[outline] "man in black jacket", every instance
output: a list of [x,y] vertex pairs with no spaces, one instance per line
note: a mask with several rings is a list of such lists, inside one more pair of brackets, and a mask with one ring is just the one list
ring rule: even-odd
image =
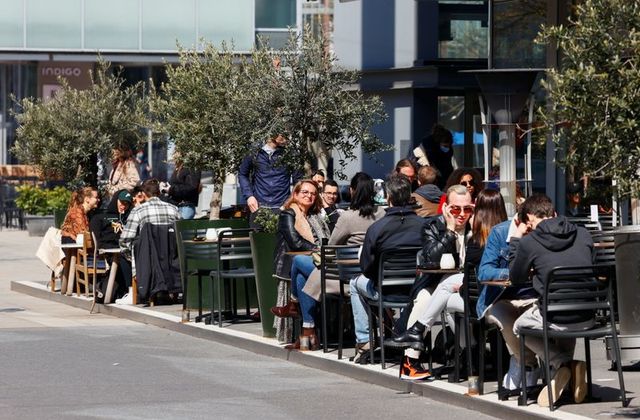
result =
[[[446,202],[443,207],[443,215],[427,219],[426,230],[426,239],[423,249],[420,254],[420,265],[438,267],[443,254],[452,254],[458,268],[465,259],[466,247],[466,234],[468,230],[469,220],[473,212],[472,197],[463,185],[454,185],[448,189]],[[423,379],[417,376],[412,367],[417,365],[423,345],[423,338],[427,329],[431,327],[431,319],[426,315],[429,311],[430,305],[435,304],[440,307],[442,303],[431,302],[431,294],[438,284],[443,280],[443,276],[439,274],[424,274],[415,281],[412,290],[413,304],[403,311],[400,324],[411,327],[385,344],[392,346],[407,347],[401,368],[400,377],[404,379]]]
[[359,295],[361,294],[375,300],[378,296],[378,292],[374,287],[377,282],[379,257],[385,251],[402,247],[422,246],[424,242],[424,219],[417,216],[409,204],[411,189],[411,184],[405,176],[397,174],[392,174],[385,183],[385,187],[389,206],[384,217],[372,224],[366,233],[360,258],[360,266],[362,270],[362,275],[353,279],[350,284],[352,308],[356,333],[356,350],[360,352],[366,349],[369,338],[368,317]]
[[[509,261],[510,277],[513,284],[521,284],[532,280],[536,296],[526,306],[518,305],[519,315],[515,321],[513,330],[516,335],[521,328],[542,329],[543,322],[538,303],[543,293],[548,274],[554,268],[560,266],[590,266],[593,261],[593,240],[586,230],[571,223],[563,216],[557,217],[552,202],[546,195],[534,194],[524,202],[519,213],[519,224],[510,241]],[[575,339],[553,341],[549,343],[549,363],[555,373],[551,382],[553,401],[556,401],[573,374],[573,396],[576,402],[581,402],[586,394],[585,371],[586,367],[584,362],[572,362],[575,343]],[[594,322],[593,312],[568,314],[561,319],[552,319],[549,328],[556,330],[581,330],[591,328]],[[528,337],[526,341],[527,347],[524,362],[529,363],[535,353],[540,357],[544,356],[544,341],[540,338]],[[538,404],[542,406],[549,406],[548,395],[546,388],[539,393]],[[515,350],[514,355],[520,353]]]

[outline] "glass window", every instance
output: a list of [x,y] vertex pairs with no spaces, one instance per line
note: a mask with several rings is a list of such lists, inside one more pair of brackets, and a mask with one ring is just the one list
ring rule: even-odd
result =
[[487,23],[488,11],[487,3],[482,1],[439,1],[438,38],[439,58],[455,59],[486,58],[488,53],[488,27]]
[[145,50],[176,50],[176,42],[187,48],[195,48],[196,36],[194,21],[195,11],[195,4],[194,0],[187,1],[163,0],[142,0],[143,4],[142,19],[142,48]]
[[198,17],[199,37],[202,37],[218,46],[223,40],[228,42],[233,41],[235,51],[248,51],[253,47],[254,33],[254,5],[252,0],[198,0]]
[[18,48],[23,47],[23,0],[0,0],[0,47]]
[[533,41],[540,29],[540,25],[546,22],[547,0],[494,0],[493,5],[493,46],[493,68],[540,68],[545,66],[545,46],[534,44]]
[[130,0],[111,0],[107,3],[102,0],[85,0],[85,48],[128,50],[137,50],[139,47],[138,43],[139,35],[139,2]]
[[296,25],[296,0],[255,0],[255,26],[258,28],[285,28]]
[[454,155],[459,166],[463,166],[464,158],[464,113],[465,109],[464,104],[465,96],[440,96],[438,99],[438,122],[451,131],[453,138],[453,147]]
[[50,0],[31,0],[27,2],[27,48],[55,48],[59,49],[72,48],[81,48],[81,0],[58,0],[54,2]]

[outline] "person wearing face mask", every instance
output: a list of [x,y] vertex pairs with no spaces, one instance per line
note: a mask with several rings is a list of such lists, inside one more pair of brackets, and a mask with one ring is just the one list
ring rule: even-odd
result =
[[409,154],[408,158],[418,166],[432,166],[437,170],[438,174],[436,181],[436,185],[442,190],[446,181],[457,166],[452,147],[453,141],[453,137],[450,131],[440,124],[435,124],[430,135],[423,138],[420,145],[413,149]]

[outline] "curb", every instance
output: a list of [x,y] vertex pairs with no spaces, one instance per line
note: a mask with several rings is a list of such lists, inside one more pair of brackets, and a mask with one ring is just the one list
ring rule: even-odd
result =
[[[348,377],[359,381],[384,387],[402,393],[412,393],[429,398],[445,404],[460,406],[492,416],[505,419],[549,419],[553,418],[572,419],[585,419],[589,418],[571,413],[556,411],[552,412],[536,406],[520,407],[515,400],[504,402],[498,401],[495,394],[473,397],[465,396],[466,387],[442,381],[423,383],[402,381],[391,373],[396,369],[388,369],[382,372],[377,368],[370,365],[362,366],[332,358],[331,353],[306,353],[287,350],[274,343],[273,339],[267,339],[248,333],[194,323],[182,323],[178,317],[139,307],[96,304],[94,313],[100,313],[151,325],[199,338],[213,341],[263,355]],[[47,287],[35,282],[10,281],[10,290],[31,296],[68,305],[89,311],[93,302],[88,299],[62,295],[58,293],[51,293]]]

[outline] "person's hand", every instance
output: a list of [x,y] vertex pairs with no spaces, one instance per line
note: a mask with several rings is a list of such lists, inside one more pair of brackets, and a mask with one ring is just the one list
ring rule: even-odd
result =
[[518,217],[516,215],[515,219],[516,229],[512,237],[519,238],[521,238],[527,234],[530,230],[529,224],[521,221],[520,221]]
[[452,291],[455,293],[459,292],[460,288],[461,288],[461,284],[456,284],[452,286]]
[[259,205],[257,199],[253,196],[252,196],[247,199],[247,204],[250,212],[253,213],[259,208]]
[[450,230],[454,232],[456,231],[456,218],[450,212],[448,205],[446,204],[447,203],[443,204],[443,214],[445,221],[446,226],[448,230]]

